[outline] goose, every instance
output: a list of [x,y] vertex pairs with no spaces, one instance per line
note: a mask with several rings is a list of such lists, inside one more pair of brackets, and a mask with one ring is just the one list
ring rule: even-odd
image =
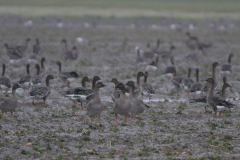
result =
[[155,94],[155,91],[152,85],[153,84],[147,83],[148,73],[146,70],[144,78],[144,83],[142,85],[142,101],[143,99],[143,95],[146,96],[150,97],[149,98],[149,102],[153,94]]
[[42,52],[39,42],[39,40],[37,37],[36,39],[36,43],[33,47],[33,53],[39,54],[43,53]]
[[177,48],[173,45],[171,45],[170,48],[170,50],[166,51],[162,51],[157,54],[163,58],[161,59],[167,59],[171,57],[172,55],[173,50]]
[[77,49],[76,46],[73,46],[72,51],[70,49],[69,51],[67,47],[67,43],[66,39],[64,39],[60,42],[64,43],[64,48],[65,58],[65,62],[68,58],[69,60],[73,60],[77,59],[78,55]]
[[140,71],[139,73],[138,71],[137,78],[137,86],[135,87],[134,94],[133,93],[134,98],[139,98],[141,96],[142,88],[140,78],[141,77],[145,76],[145,74],[144,73]]
[[114,88],[111,95],[112,101],[114,102],[119,99],[121,94],[121,90],[117,90],[116,85],[117,87],[118,81],[116,78],[112,78],[112,80],[110,82],[114,83]]
[[0,77],[0,87],[2,93],[3,89],[6,93],[12,86],[11,83],[11,81],[8,77],[4,76],[6,67],[4,63],[2,65],[2,75]]
[[56,64],[57,64],[59,68],[58,71],[58,78],[65,83],[67,83],[67,80],[71,82],[79,78],[78,74],[74,71],[68,72],[62,72],[61,69],[61,62],[58,61]]
[[11,119],[9,120],[14,121],[16,120],[13,120],[12,115],[13,111],[15,110],[18,105],[16,92],[16,88],[17,89],[22,87],[18,84],[14,84],[12,88],[12,97],[7,99],[5,98],[1,98],[0,101],[0,109],[2,112],[2,119],[0,120],[3,120],[3,113],[6,112],[11,112]]
[[89,78],[86,76],[85,75],[82,79],[82,87],[78,87],[70,88],[69,90],[65,91],[63,91],[65,96],[70,98],[74,103],[72,107],[73,108],[77,107],[76,106],[76,103],[79,102],[81,103],[81,107],[82,111],[83,109],[82,103],[86,101],[86,97],[90,94],[88,88],[87,90],[86,82],[90,82]]
[[145,71],[156,71],[158,66],[158,56],[159,58],[158,54],[150,64],[146,66]]
[[171,82],[177,90],[177,94],[178,93],[180,88],[181,88],[182,84],[182,80],[184,79],[184,76],[176,76],[177,72],[176,69],[173,69],[173,73],[171,78]]
[[214,80],[213,78],[209,78],[204,81],[208,82],[210,84],[210,88],[208,92],[207,99],[206,99],[208,106],[212,108],[215,113],[215,117],[217,117],[217,112],[219,112],[219,116],[221,116],[222,111],[224,111],[228,109],[232,109],[234,105],[234,104],[231,103],[226,101],[224,98],[218,95],[214,95],[213,93],[214,87]]
[[160,39],[157,39],[157,41],[156,48],[152,50],[155,54],[159,54],[157,53],[162,51],[160,51]]
[[51,92],[50,83],[48,82],[52,79],[53,79],[55,78],[51,75],[48,75],[46,78],[46,86],[36,86],[32,87],[32,88],[29,93],[29,95],[32,99],[32,104],[35,105],[36,103],[35,104],[34,99],[43,99],[45,108],[46,106],[46,100],[50,94]]
[[194,81],[191,77],[190,79],[191,73],[191,68],[189,68],[188,71],[188,77],[183,78],[182,80],[182,84],[186,94],[189,95],[189,91],[191,86],[194,82]]
[[116,100],[113,108],[113,111],[115,115],[115,120],[117,124],[117,116],[118,114],[123,115],[125,116],[125,120],[127,123],[127,119],[128,113],[129,113],[131,109],[131,105],[129,101],[130,100],[126,100],[125,95],[125,87],[123,83],[118,83],[116,86],[117,89],[118,87],[121,91],[120,98]]
[[41,85],[42,81],[42,76],[40,74],[40,68],[39,64],[35,64],[37,65],[35,67],[37,71],[36,75],[33,75],[31,80],[31,84],[32,86]]
[[137,51],[136,49],[137,54],[136,63],[138,67],[139,65],[139,67],[146,64],[146,61],[145,63],[144,59],[140,54],[140,50],[137,46]]
[[19,85],[22,85],[20,86],[24,89],[28,88],[28,90],[31,84],[31,80],[32,76],[31,76],[29,71],[30,65],[31,64],[27,64],[26,67],[27,74],[25,75],[24,75],[20,78]]
[[[212,77],[214,80],[215,81],[214,86],[214,90],[218,88],[218,82],[216,74],[216,67],[221,63],[219,62],[214,62],[212,65]],[[202,89],[202,93],[205,92],[207,92],[208,91],[210,87],[210,83],[205,83]]]
[[22,55],[25,53],[26,53],[27,50],[29,46],[29,42],[32,40],[29,38],[26,39],[26,44],[24,45],[17,46],[16,49],[19,54]]
[[172,79],[171,78],[173,74],[174,70],[177,70],[175,65],[174,64],[174,57],[172,56],[171,55],[170,60],[172,65],[166,67],[163,75],[165,77],[168,79]]
[[195,50],[199,47],[201,47],[205,54],[208,53],[204,50],[211,47],[213,45],[209,43],[199,42],[198,38],[196,37],[191,36],[189,32],[187,32],[186,35],[188,36],[188,40],[186,42],[186,46],[191,50]]
[[92,82],[92,89],[87,89],[87,93],[86,91],[87,95],[85,96],[87,96],[85,100],[86,102],[87,103],[93,99],[94,99],[95,95],[94,89],[97,81],[102,79],[98,76],[94,76]]
[[232,53],[230,53],[228,59],[228,63],[222,65],[221,68],[221,74],[226,76],[227,75],[232,73],[232,69],[231,60],[233,56],[234,58],[234,54]]
[[191,85],[190,90],[191,93],[201,94],[202,86],[203,88],[203,83],[201,82],[199,82],[199,68],[197,68],[196,71],[196,82]]
[[192,61],[198,62],[202,59],[202,55],[205,55],[205,52],[204,52],[202,47],[200,46],[199,45],[198,51],[196,51],[191,53],[187,56],[185,57],[189,60],[193,60]]
[[6,49],[6,53],[10,60],[10,63],[15,63],[19,61],[22,57],[22,55],[21,55],[17,52],[15,48],[9,47],[7,43],[4,44],[4,45]]
[[138,114],[138,122],[140,119],[140,113],[143,113],[145,109],[144,106],[145,106],[143,102],[141,100],[134,98],[133,94],[134,94],[135,85],[133,81],[129,81],[125,84],[130,87],[130,93],[128,99],[131,105],[131,117],[130,121],[132,121],[133,114]]
[[153,58],[155,56],[154,52],[150,49],[150,45],[151,44],[147,43],[147,50],[143,53],[143,57],[146,58]]
[[99,89],[106,86],[106,85],[101,82],[98,82],[94,88],[94,92],[95,94],[94,99],[93,99],[88,103],[87,108],[87,112],[90,116],[91,122],[92,125],[92,116],[94,115],[98,115],[99,117],[99,124],[100,122],[100,116],[103,110],[104,110],[104,106],[101,101],[99,94]]

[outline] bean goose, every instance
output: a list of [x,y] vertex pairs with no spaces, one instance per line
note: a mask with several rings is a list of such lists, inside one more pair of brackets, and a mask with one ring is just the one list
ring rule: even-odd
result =
[[88,88],[87,90],[86,82],[90,82],[89,78],[85,76],[82,79],[82,87],[80,87],[70,88],[69,90],[65,91],[63,91],[65,96],[70,98],[74,103],[72,107],[73,108],[77,107],[76,106],[76,103],[79,102],[81,103],[81,109],[83,110],[82,102],[86,102],[86,97],[90,94]]
[[98,76],[94,76],[92,82],[92,89],[87,89],[87,93],[86,91],[87,95],[87,96],[85,100],[87,103],[93,99],[94,99],[95,95],[94,89],[97,81],[102,79]]
[[25,89],[27,88],[28,90],[31,84],[31,80],[32,76],[31,76],[29,71],[30,65],[31,64],[27,64],[26,67],[27,74],[21,77],[19,82],[19,86],[20,84],[22,88]]
[[228,59],[228,63],[222,65],[221,68],[221,74],[224,75],[231,74],[232,73],[232,69],[231,60],[233,56],[234,58],[234,54],[232,53],[230,53]]
[[46,60],[45,57],[42,57],[41,61],[41,65],[40,74],[43,78],[45,75],[45,65],[44,64]]
[[92,125],[92,116],[94,115],[98,115],[99,117],[99,124],[100,122],[100,116],[103,110],[104,110],[104,106],[101,101],[99,94],[99,89],[106,86],[106,85],[101,82],[98,82],[94,88],[94,92],[95,94],[94,99],[93,99],[88,103],[87,108],[87,112],[90,116],[91,122]]
[[207,99],[206,98],[208,106],[212,108],[215,113],[215,117],[217,116],[217,112],[219,112],[219,116],[221,116],[222,111],[226,111],[225,110],[233,108],[233,105],[235,105],[231,103],[226,101],[224,98],[218,95],[214,95],[213,93],[214,87],[214,80],[213,78],[209,78],[205,80],[209,83],[210,83],[210,88],[208,92]]
[[171,82],[177,90],[177,94],[178,93],[180,88],[181,88],[182,84],[182,80],[184,79],[184,76],[177,76],[176,77],[177,73],[176,69],[173,69],[173,74],[171,78]]
[[141,77],[145,76],[146,75],[142,72],[138,72],[137,77],[137,86],[135,87],[134,94],[133,93],[134,98],[140,98],[142,90],[142,88],[140,78]]
[[65,38],[64,40],[63,38],[62,43],[64,43],[64,47],[65,61],[68,59],[70,60],[74,60],[78,58],[78,54],[76,46],[73,46],[72,50],[68,50],[67,42]]
[[117,90],[116,85],[117,87],[118,81],[116,78],[112,78],[112,80],[110,82],[114,83],[114,88],[111,95],[112,101],[114,102],[119,99],[121,94],[121,90]]
[[159,57],[157,54],[157,56],[153,58],[152,62],[146,66],[145,70],[148,71],[156,71],[158,67],[158,61]]
[[58,61],[56,64],[57,64],[59,68],[58,71],[58,78],[65,83],[67,83],[67,81],[71,81],[70,82],[75,80],[79,78],[78,74],[74,71],[70,72],[62,72],[61,69],[61,62]]
[[[214,90],[218,88],[218,82],[216,74],[216,67],[221,63],[219,62],[214,62],[212,65],[212,78],[213,78],[215,83],[214,84]],[[210,83],[204,83],[204,85],[202,89],[202,93],[205,92],[207,92],[208,91],[210,87]]]
[[132,120],[133,114],[138,114],[138,122],[140,119],[140,113],[143,113],[145,109],[144,106],[145,106],[143,102],[140,100],[136,98],[134,98],[133,93],[134,93],[135,85],[133,81],[129,81],[125,84],[130,87],[130,93],[128,99],[131,105],[131,119],[129,120]]
[[127,123],[127,119],[128,113],[129,113],[131,109],[131,105],[129,101],[130,100],[126,100],[125,95],[125,87],[123,83],[120,83],[116,85],[116,88],[119,88],[121,91],[120,98],[116,100],[113,108],[113,112],[115,113],[115,120],[117,124],[117,116],[118,114],[123,115],[125,116],[125,120]]
[[188,77],[184,78],[183,77],[182,84],[186,94],[189,95],[189,91],[191,86],[194,82],[194,81],[191,77],[190,79],[191,73],[191,68],[189,68],[188,71]]
[[201,94],[202,86],[203,88],[203,83],[201,82],[199,82],[199,68],[197,68],[196,71],[196,82],[191,85],[190,90],[191,93]]
[[6,112],[11,112],[11,121],[14,121],[12,117],[12,113],[16,108],[18,105],[16,92],[16,88],[17,89],[22,87],[18,84],[14,84],[12,88],[12,97],[7,99],[5,98],[1,98],[0,101],[0,108],[2,111],[2,121],[3,119],[3,113]]
[[6,53],[10,60],[10,63],[14,63],[21,59],[22,57],[22,55],[21,55],[17,52],[15,48],[9,47],[8,44],[5,43],[4,45],[6,49]]
[[146,70],[144,78],[144,83],[142,85],[142,101],[143,99],[143,95],[146,96],[150,97],[149,98],[149,102],[153,94],[155,94],[155,91],[152,85],[153,84],[147,83],[148,73]]
[[32,88],[29,93],[29,96],[32,97],[32,104],[35,105],[34,99],[43,99],[44,102],[44,106],[46,106],[46,99],[47,99],[51,92],[51,90],[49,81],[52,79],[53,79],[55,78],[51,75],[48,75],[46,78],[46,86],[36,86],[32,87]]
[[2,75],[0,77],[0,86],[1,92],[4,90],[6,92],[12,87],[10,79],[8,77],[4,76],[6,67],[4,63],[2,65]]
[[175,65],[174,64],[174,57],[172,56],[171,55],[170,60],[172,65],[166,67],[163,75],[165,77],[168,79],[170,79],[172,77],[174,70],[177,70]]
[[156,55],[155,54],[150,48],[150,45],[151,44],[147,43],[147,50],[143,53],[143,57],[146,58],[152,58]]
[[37,65],[35,67],[37,71],[36,75],[33,75],[31,81],[31,85],[36,86],[37,85],[41,85],[42,81],[42,76],[38,73],[40,73],[40,68],[39,64],[35,64]]
[[42,52],[39,42],[39,40],[37,37],[36,39],[36,43],[33,47],[33,53],[39,54],[43,53]]
[[16,47],[17,52],[21,55],[25,54],[28,49],[30,40],[32,39],[28,38],[27,37],[25,45],[21,45]]
[[174,49],[176,49],[174,45],[171,45],[170,48],[170,50],[166,51],[162,51],[157,54],[163,58],[161,59],[167,59],[171,57]]

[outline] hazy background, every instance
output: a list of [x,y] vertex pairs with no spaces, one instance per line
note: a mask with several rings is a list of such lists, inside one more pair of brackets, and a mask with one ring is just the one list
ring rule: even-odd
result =
[[184,18],[199,19],[210,18],[215,19],[222,18],[239,19],[240,11],[240,0],[83,0],[17,0],[0,0],[0,14],[4,14],[21,15],[27,17],[37,17],[58,16],[62,17],[69,16],[73,17],[90,16],[113,17],[126,18],[131,18],[144,16],[157,17],[165,17]]

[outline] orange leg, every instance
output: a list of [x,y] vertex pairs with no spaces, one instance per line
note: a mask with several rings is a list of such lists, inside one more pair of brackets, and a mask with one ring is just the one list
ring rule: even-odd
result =
[[221,113],[223,112],[219,112],[219,116],[221,116]]
[[215,112],[215,119],[217,116],[217,112]]
[[127,114],[125,117],[125,121],[127,122]]
[[117,114],[115,114],[115,120],[117,124]]
[[36,102],[35,104],[34,99],[32,99],[32,104],[35,105],[36,105]]
[[206,106],[205,108],[205,113],[208,114],[209,114],[207,111]]
[[12,117],[12,111],[11,114],[11,119],[9,120],[14,121],[15,121]]
[[84,109],[82,105],[82,101],[81,103],[81,110],[85,110]]
[[90,116],[91,123],[92,125],[92,116]]
[[76,106],[76,100],[72,106],[72,108],[75,108]]
[[142,96],[142,102],[143,100],[143,94]]
[[2,116],[1,120],[3,120],[3,110],[2,112]]
[[99,122],[100,124],[100,120],[101,118],[99,114],[99,116]]
[[130,121],[132,121],[133,113],[131,113],[131,116]]

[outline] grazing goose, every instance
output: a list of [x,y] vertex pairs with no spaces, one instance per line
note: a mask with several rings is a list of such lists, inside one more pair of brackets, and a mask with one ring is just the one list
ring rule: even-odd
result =
[[177,90],[177,92],[178,94],[180,87],[181,89],[182,81],[184,78],[184,76],[176,76],[177,72],[176,69],[173,69],[173,74],[171,78],[171,82]]
[[165,76],[168,80],[169,79],[172,77],[174,70],[176,70],[176,66],[174,64],[174,57],[172,56],[170,57],[171,63],[172,65],[166,67],[163,76],[164,74],[164,78]]
[[208,92],[207,99],[206,98],[208,106],[212,108],[215,113],[215,117],[217,117],[217,112],[219,112],[219,116],[221,116],[222,111],[226,111],[225,110],[233,108],[233,105],[235,105],[231,103],[226,101],[224,98],[218,95],[214,95],[213,93],[214,87],[214,80],[213,78],[209,78],[204,81],[206,81],[210,84],[210,88]]
[[115,120],[117,124],[117,114],[123,115],[125,116],[125,120],[127,123],[127,119],[128,113],[129,113],[131,109],[131,105],[129,101],[129,99],[128,101],[125,97],[125,87],[123,83],[120,83],[116,85],[116,88],[119,88],[121,91],[120,98],[116,100],[113,108],[113,112],[115,113]]
[[191,73],[191,68],[189,68],[188,71],[188,77],[184,78],[183,77],[182,84],[186,94],[189,95],[189,91],[191,86],[194,82],[194,81],[191,77],[190,79]]
[[150,97],[149,98],[149,102],[153,94],[155,94],[155,91],[152,85],[153,84],[147,83],[148,73],[146,70],[144,78],[144,83],[142,85],[142,101],[143,99],[143,95],[146,96]]
[[67,43],[66,39],[64,39],[63,38],[62,43],[64,43],[64,48],[65,58],[65,62],[68,58],[69,60],[73,60],[77,59],[78,55],[77,49],[76,46],[73,46],[72,50],[68,50]]
[[92,82],[92,89],[87,89],[87,96],[85,101],[87,102],[87,103],[93,99],[94,99],[95,95],[94,89],[97,81],[102,79],[98,76],[94,76]]
[[51,90],[49,80],[50,80],[55,78],[51,75],[48,75],[46,78],[46,86],[36,86],[32,87],[32,88],[29,93],[29,96],[32,97],[32,104],[35,105],[34,99],[43,99],[45,108],[46,106],[46,99],[47,99],[51,92]]
[[10,79],[8,77],[4,76],[6,67],[4,63],[2,65],[2,75],[0,77],[0,86],[1,92],[4,90],[6,92],[12,87]]
[[152,62],[150,64],[146,66],[145,70],[148,71],[156,71],[158,67],[158,60],[159,56],[157,55],[154,59],[153,61],[152,59]]
[[40,68],[39,64],[35,64],[37,65],[35,67],[37,71],[36,75],[33,75],[31,81],[31,85],[36,86],[37,85],[41,85],[42,80],[42,76],[38,73],[40,73]]
[[87,89],[86,82],[90,82],[89,78],[85,76],[82,79],[82,87],[80,87],[70,88],[69,90],[65,91],[63,91],[66,97],[69,97],[74,103],[75,104],[71,107],[74,108],[76,107],[76,103],[79,102],[81,103],[81,107],[82,111],[83,109],[82,103],[85,102],[86,102],[86,97],[91,93],[87,92],[90,90]]
[[21,45],[16,47],[17,52],[21,55],[24,55],[22,54],[26,53],[27,50],[29,46],[29,41],[32,39],[28,38],[27,37],[25,45]]
[[202,55],[206,53],[204,52],[202,47],[200,47],[197,49],[199,50],[191,53],[187,56],[185,57],[189,60],[191,60],[195,62],[199,62],[200,60],[201,58],[202,60]]
[[29,71],[30,65],[31,64],[27,64],[26,67],[27,74],[21,77],[19,82],[19,86],[20,84],[22,88],[25,89],[29,89],[31,82],[31,80],[32,76],[31,76]]
[[232,53],[230,53],[228,59],[228,63],[222,65],[221,68],[221,74],[226,76],[227,75],[232,73],[232,69],[231,60],[233,56],[234,58],[234,54]]
[[58,61],[56,64],[57,64],[59,68],[58,71],[58,78],[65,83],[67,83],[67,81],[71,81],[70,82],[75,80],[79,78],[78,74],[74,71],[70,72],[62,72],[61,69],[61,62]]
[[140,98],[142,90],[142,88],[140,78],[141,77],[145,76],[146,75],[142,72],[138,72],[137,77],[137,86],[135,87],[134,94],[133,93],[134,98]]
[[170,48],[170,50],[166,51],[162,51],[157,54],[159,55],[163,58],[161,59],[167,59],[171,57],[172,55],[173,50],[176,49],[174,45],[171,45]]
[[[221,63],[219,62],[214,62],[212,65],[212,78],[213,78],[215,83],[214,84],[214,90],[218,88],[218,82],[216,74],[216,67]],[[210,83],[205,83],[202,89],[202,93],[205,92],[207,92],[208,91],[210,87]]]
[[45,75],[45,65],[44,64],[46,60],[45,57],[42,57],[41,61],[41,65],[40,74],[43,78]]
[[22,57],[22,55],[21,55],[17,52],[15,48],[12,48],[8,46],[9,45],[5,43],[4,45],[6,49],[6,53],[10,60],[10,63],[14,63],[21,59]]
[[3,113],[6,112],[11,112],[11,119],[9,120],[14,121],[12,117],[12,113],[16,108],[18,105],[16,92],[16,88],[17,89],[22,87],[18,84],[14,84],[12,88],[12,97],[7,99],[3,98],[0,99],[0,108],[2,111],[2,119],[0,120],[3,120]]
[[92,125],[92,116],[94,115],[98,115],[99,117],[99,124],[100,122],[100,116],[103,110],[104,110],[104,106],[101,101],[99,94],[99,89],[106,86],[106,85],[101,82],[98,82],[94,88],[94,92],[95,94],[94,99],[93,99],[88,103],[87,108],[87,112],[90,116],[91,122]]
[[190,90],[191,94],[193,92],[197,94],[201,94],[202,86],[203,88],[203,83],[201,82],[199,82],[199,68],[197,68],[196,71],[196,82],[191,85]]
[[43,53],[42,52],[39,42],[39,40],[37,37],[36,39],[36,43],[33,47],[33,53],[39,54]]
[[131,118],[130,120],[132,121],[133,114],[138,114],[138,122],[140,119],[140,113],[143,113],[145,109],[145,107],[144,109],[145,105],[141,100],[134,98],[133,93],[134,93],[135,85],[133,81],[129,81],[125,84],[130,87],[130,93],[128,99],[131,105]]
[[188,36],[188,40],[186,42],[187,49],[188,48],[191,50],[195,50],[199,47],[201,47],[205,55],[207,52],[204,50],[211,47],[212,45],[208,43],[200,42],[199,41],[197,37],[195,37],[191,36],[189,32],[187,32],[186,35]]

